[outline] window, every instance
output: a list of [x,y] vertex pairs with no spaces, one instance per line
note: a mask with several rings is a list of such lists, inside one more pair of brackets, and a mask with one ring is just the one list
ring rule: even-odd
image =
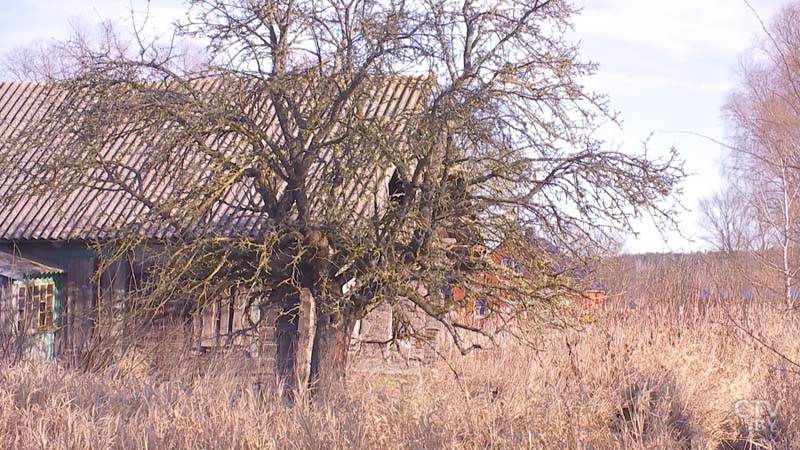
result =
[[454,291],[452,287],[450,286],[445,286],[440,289],[441,294],[443,299],[447,302],[452,302],[454,299]]
[[501,261],[501,265],[512,270],[517,273],[523,273],[523,266],[519,262],[514,259],[510,257],[503,256]]
[[399,174],[397,170],[395,170],[392,175],[388,183],[388,188],[389,198],[391,203],[396,206],[401,204],[405,195],[405,183],[401,179]]
[[23,284],[17,285],[17,327],[20,331],[25,329],[35,323],[38,329],[48,329],[54,327],[55,285],[53,282],[34,282],[36,283]]
[[487,317],[489,313],[488,303],[485,298],[478,298],[475,302],[474,313],[474,317],[478,319],[483,319]]

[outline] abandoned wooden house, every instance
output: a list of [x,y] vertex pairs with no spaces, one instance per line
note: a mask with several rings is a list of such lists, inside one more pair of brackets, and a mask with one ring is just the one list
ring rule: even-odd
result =
[[[0,208],[0,279],[4,287],[0,299],[6,319],[0,335],[21,334],[28,349],[48,358],[81,350],[97,329],[100,311],[114,307],[148,272],[148,259],[134,251],[124,263],[119,263],[98,274],[99,256],[92,245],[131,227],[141,209],[125,192],[97,189],[87,185],[61,196],[34,195],[27,193],[25,175],[0,174],[0,196],[6,204]],[[240,333],[254,314],[268,314],[262,311],[247,310],[243,297],[232,291],[230,296],[219,299],[194,319],[195,345],[198,350],[229,344],[231,337],[236,337],[236,342],[257,352],[270,352],[271,331],[262,331],[249,335]],[[56,83],[0,82],[0,157],[4,157],[5,149],[16,144],[15,136],[44,111],[61,100]],[[426,80],[419,77],[397,77],[380,84],[363,109],[366,118],[380,118],[391,124],[392,118],[419,106]],[[253,233],[259,225],[245,201],[246,193],[232,191],[213,219],[221,233]],[[370,195],[354,192],[356,200],[344,198],[355,209],[385,202],[389,196],[390,167],[382,167],[373,174],[386,188],[387,192]],[[111,159],[120,146],[136,146],[125,150],[131,152],[148,152],[147,145],[134,139],[107,145],[101,156]],[[157,199],[161,190],[170,188],[161,173],[158,177],[144,177],[145,189]],[[370,325],[364,322],[356,328],[359,335],[377,334],[382,337],[391,325]],[[153,242],[169,237],[144,227],[139,228]],[[46,155],[47,148],[27,149],[31,162]],[[219,83],[211,80],[207,89],[217,89]],[[388,132],[398,132],[399,124],[387,127]]]
[[[128,191],[97,188],[88,182],[63,195],[32,194],[26,190],[26,176],[24,171],[16,175],[0,172],[0,196],[4,201],[0,215],[0,297],[3,321],[0,336],[16,336],[15,354],[51,358],[64,354],[79,354],[98,334],[101,327],[118,317],[117,309],[148,275],[156,263],[148,256],[146,247],[156,247],[170,234],[138,222],[147,206],[137,202]],[[198,352],[217,347],[236,346],[252,354],[269,355],[275,351],[274,341],[277,312],[252,303],[245,291],[231,289],[193,314],[191,346]],[[18,143],[15,137],[46,110],[56,107],[61,98],[57,85],[48,83],[0,82],[0,157]],[[375,119],[386,124],[385,133],[404,133],[399,117],[418,108],[424,99],[427,81],[419,77],[395,77],[379,83],[363,108],[363,119]],[[231,189],[208,220],[217,232],[228,235],[258,236],[264,216],[252,211],[253,185],[242,185]],[[396,181],[389,161],[375,161],[367,169],[381,189],[368,192],[342,191],[341,202],[355,221],[370,208],[383,207],[393,200]],[[381,307],[355,325],[352,347],[357,350],[377,347],[383,349],[397,337],[392,307]],[[112,239],[121,230],[143,234],[145,244],[100,273],[101,260],[95,249],[105,240]],[[129,156],[148,152],[147,140],[128,137],[103,144],[98,157],[112,161],[122,148]],[[139,189],[157,203],[172,188],[169,173],[143,173]],[[460,312],[468,324],[480,328],[492,312],[490,299],[477,297]],[[462,301],[463,294],[458,286],[433,287],[431,293],[440,291],[444,301]],[[489,253],[498,266],[514,265],[513,255],[505,255],[500,247]],[[25,156],[31,162],[47,157],[48,148],[26,148]],[[418,328],[434,340],[437,333],[436,324],[424,322]],[[203,90],[221,89],[218,80],[207,80]],[[310,189],[325,189],[326,180],[312,180]],[[269,109],[270,99],[256,98],[262,108]],[[271,123],[263,123],[264,130],[278,129]],[[134,168],[144,172],[158,170],[151,167]]]

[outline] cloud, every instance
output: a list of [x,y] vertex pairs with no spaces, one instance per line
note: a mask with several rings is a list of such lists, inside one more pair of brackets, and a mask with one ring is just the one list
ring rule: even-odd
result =
[[[709,52],[723,52],[727,54],[735,54],[748,47],[760,30],[760,24],[742,0],[584,0],[583,12],[575,21],[578,34],[585,39],[600,39],[624,42],[662,52],[679,59],[698,57]],[[781,0],[757,0],[752,3],[765,21],[780,9]]]
[[728,82],[705,82],[692,79],[679,79],[655,75],[620,73],[622,72],[613,73],[601,71],[585,79],[586,86],[599,90],[612,92],[618,95],[632,95],[666,89],[678,89],[684,91],[722,93],[730,91],[732,84]]
[[145,31],[159,34],[165,32],[173,21],[185,16],[186,6],[182,0],[61,0],[57,1],[35,0],[31,1],[13,0],[5,0],[0,15],[0,56],[13,48],[30,44],[32,40],[65,39],[70,35],[70,22],[76,22],[90,26],[105,20],[117,21],[125,28],[131,28],[133,10],[137,25],[141,25],[141,21],[145,13],[149,11],[149,18]]

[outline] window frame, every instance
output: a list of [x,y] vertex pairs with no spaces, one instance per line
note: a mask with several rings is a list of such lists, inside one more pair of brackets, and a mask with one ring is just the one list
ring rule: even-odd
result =
[[20,333],[31,332],[43,332],[52,331],[55,327],[55,307],[57,292],[55,280],[36,280],[30,281],[26,280],[14,283],[16,306],[16,331]]
[[514,258],[509,256],[501,256],[501,266],[505,267],[505,268],[509,269],[518,274],[523,274],[525,271],[525,267],[518,261]]
[[475,299],[473,310],[473,317],[476,319],[486,319],[489,315],[489,311],[490,313],[488,301],[485,297],[480,297]]

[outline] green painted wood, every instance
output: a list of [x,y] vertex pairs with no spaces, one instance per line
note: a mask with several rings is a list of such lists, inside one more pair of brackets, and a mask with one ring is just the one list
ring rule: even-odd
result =
[[44,359],[51,360],[57,356],[56,349],[56,334],[63,328],[61,322],[61,310],[63,303],[62,294],[64,290],[62,285],[64,276],[60,275],[48,275],[44,276],[35,276],[20,280],[11,280],[14,286],[38,283],[54,283],[54,289],[53,322],[55,329],[51,331],[37,331],[28,337],[31,342],[26,344],[26,347],[37,350],[40,354],[34,356],[40,356]]

